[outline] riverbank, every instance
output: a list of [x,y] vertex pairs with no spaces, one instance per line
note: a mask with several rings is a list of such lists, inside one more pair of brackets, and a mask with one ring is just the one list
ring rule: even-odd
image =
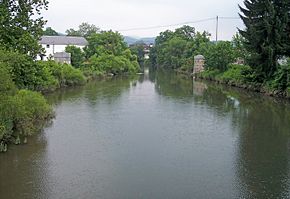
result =
[[290,99],[290,86],[286,89],[277,89],[277,86],[273,85],[274,84],[274,80],[263,83],[265,84],[259,83],[255,83],[249,79],[252,74],[251,68],[247,66],[235,65],[230,65],[228,70],[224,72],[221,72],[217,70],[207,70],[201,73],[195,75],[188,71],[182,70],[175,70],[175,72],[179,74],[188,76],[192,76],[196,79],[205,80],[210,81],[229,86],[234,87],[241,88],[253,92],[261,93],[262,94],[273,97],[286,99]]
[[[229,86],[241,88],[249,91],[261,93],[265,95],[274,97],[279,98],[290,99],[290,87],[289,87],[285,89],[279,89],[279,87],[275,85],[275,80],[271,80],[264,83],[258,83],[254,82],[251,78],[253,78],[250,70],[251,69],[246,66],[231,65],[229,70],[225,71],[226,72],[212,71],[205,71],[201,73],[194,75],[194,78],[199,79],[211,81],[221,84],[227,85]],[[233,71],[235,67],[244,68],[233,72]],[[286,84],[287,86],[287,81]]]

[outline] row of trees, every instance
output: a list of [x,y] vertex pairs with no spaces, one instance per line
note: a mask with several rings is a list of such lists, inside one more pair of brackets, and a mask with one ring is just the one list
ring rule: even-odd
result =
[[[210,34],[207,32],[199,33],[201,32],[196,32],[194,27],[184,26],[173,31],[168,30],[160,33],[160,35],[156,38],[156,42],[154,47],[150,53],[150,64],[156,67],[175,69],[191,72],[193,68],[194,62],[194,56],[201,54],[205,56],[207,61],[206,64],[207,68],[215,68],[224,71],[229,63],[233,62],[238,55],[238,49],[234,47],[234,43],[226,41],[222,41],[217,43],[211,42],[209,38]],[[239,42],[238,35],[235,42]]]
[[132,54],[131,50],[128,47],[124,40],[123,36],[117,32],[109,31],[103,31],[99,30],[96,26],[85,23],[81,23],[78,30],[70,29],[66,31],[68,35],[73,36],[82,36],[86,38],[88,42],[88,44],[83,50],[77,47],[73,46],[68,46],[65,51],[72,54],[72,65],[77,68],[81,68],[85,73],[86,75],[91,76],[107,74],[130,74],[135,73],[139,70],[139,66],[137,56]]
[[[169,68],[191,72],[193,67],[194,56],[198,54],[204,55],[206,60],[205,66],[207,71],[202,76],[229,82],[241,83],[258,85],[269,88],[273,90],[285,91],[286,89],[290,94],[290,63],[284,62],[290,55],[290,1],[280,0],[274,1],[266,0],[244,0],[245,7],[241,7],[241,17],[246,27],[245,30],[239,30],[238,34],[234,36],[232,41],[227,41],[211,42],[209,39],[210,34],[206,32],[200,33],[195,31],[193,27],[186,26],[179,28],[174,31],[166,31],[161,33],[156,39],[156,45],[151,51],[149,63],[156,67]],[[246,65],[232,65],[238,59],[243,59]]]

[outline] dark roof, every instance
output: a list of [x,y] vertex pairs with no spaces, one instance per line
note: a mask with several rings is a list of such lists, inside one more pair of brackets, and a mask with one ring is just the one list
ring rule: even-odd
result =
[[40,44],[57,45],[75,45],[86,46],[88,44],[87,40],[83,37],[79,37],[65,36],[42,36],[40,42]]

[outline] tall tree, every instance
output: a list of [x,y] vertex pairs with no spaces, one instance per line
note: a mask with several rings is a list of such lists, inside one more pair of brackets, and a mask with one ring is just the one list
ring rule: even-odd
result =
[[46,22],[40,15],[42,10],[46,10],[48,5],[48,0],[1,0],[0,3],[0,45],[5,48],[11,50],[17,51],[24,54],[28,54],[32,57],[34,57],[41,51],[41,47],[38,43],[39,39],[43,32],[43,27]]
[[278,65],[278,59],[284,56],[290,56],[290,38],[289,34],[290,30],[290,0],[244,0],[244,7],[239,6],[242,13],[240,15],[246,27],[246,30],[239,30],[241,34],[245,39],[245,46],[247,50],[251,53],[250,63],[255,69],[258,75],[260,75],[261,79],[270,78],[276,72]]
[[73,28],[67,30],[66,33],[69,36],[76,36],[89,37],[91,35],[96,33],[100,31],[100,29],[95,26],[95,25],[87,23],[83,23],[79,25],[78,30],[71,29]]
[[43,35],[48,36],[58,36],[59,35],[58,32],[57,32],[53,29],[50,27],[48,27],[44,30]]

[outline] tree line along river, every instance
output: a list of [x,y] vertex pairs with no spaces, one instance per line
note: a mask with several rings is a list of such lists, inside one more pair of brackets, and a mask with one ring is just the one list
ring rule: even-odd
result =
[[290,198],[290,104],[286,101],[282,101],[257,94],[208,82],[196,82],[189,78],[182,77],[171,72],[157,71],[137,77],[122,77],[92,82],[83,87],[62,90],[47,96],[48,101],[54,106],[56,117],[41,133],[29,140],[28,144],[10,148],[8,152],[0,155],[0,198],[28,199],[39,198],[122,198],[126,199],[145,198]]

